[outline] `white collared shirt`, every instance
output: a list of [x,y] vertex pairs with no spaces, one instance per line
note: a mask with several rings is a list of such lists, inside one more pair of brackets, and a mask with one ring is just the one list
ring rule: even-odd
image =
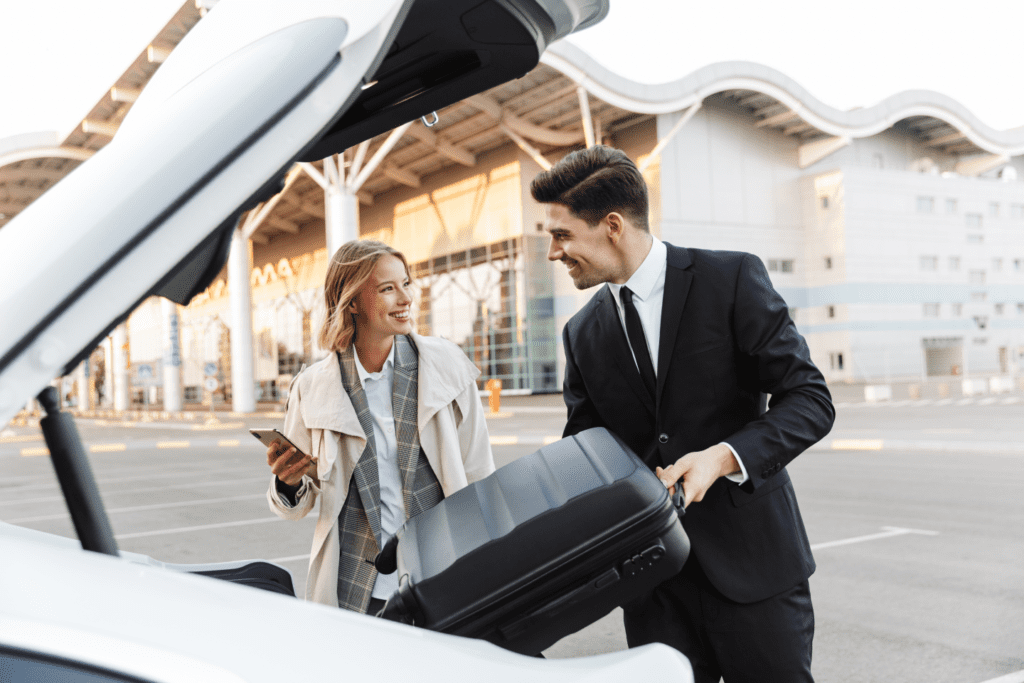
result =
[[[365,394],[373,422],[373,434],[378,467],[378,474],[380,486],[382,546],[406,522],[400,470],[397,457],[397,441],[393,408],[394,366],[395,346],[393,341],[391,350],[380,372],[370,373],[362,366],[357,349],[354,355],[358,377]],[[398,574],[394,573],[389,575],[378,574],[371,594],[373,598],[387,599],[398,589]]]
[[[661,322],[667,265],[667,248],[664,243],[652,236],[652,244],[648,253],[643,262],[624,284],[608,283],[623,330],[626,331],[625,312],[621,302],[621,287],[628,287],[633,294],[633,301],[642,325],[656,376],[658,371],[658,357],[660,342]],[[731,450],[737,461],[741,471],[726,477],[740,485],[749,479],[744,463],[730,443],[721,442]],[[636,364],[635,354],[630,343],[630,349]]]

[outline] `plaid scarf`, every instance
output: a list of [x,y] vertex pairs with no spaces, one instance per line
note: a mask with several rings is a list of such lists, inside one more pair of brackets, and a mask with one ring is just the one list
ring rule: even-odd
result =
[[[372,563],[382,545],[380,488],[372,416],[356,369],[354,346],[350,344],[339,356],[343,386],[351,401],[367,440],[366,446],[354,470],[351,483],[338,521],[341,552],[338,576],[338,601],[340,607],[363,613],[367,610],[377,573]],[[393,408],[396,430],[397,453],[406,518],[412,517],[434,506],[443,499],[443,491],[420,446],[417,422],[418,364],[415,346],[407,336],[395,336],[396,349],[394,369]]]

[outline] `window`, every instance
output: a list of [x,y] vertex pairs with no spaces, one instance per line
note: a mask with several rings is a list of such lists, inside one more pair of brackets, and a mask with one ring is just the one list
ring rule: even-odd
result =
[[984,285],[986,281],[986,272],[983,270],[971,270],[969,273],[969,282],[974,285]]
[[972,317],[978,329],[986,329],[988,320],[988,316],[978,315]]
[[917,196],[917,212],[922,213],[933,213],[934,209],[934,198],[929,196]]
[[951,307],[951,312],[954,317],[958,317],[962,315],[963,309],[963,305],[960,303],[954,303]]
[[989,202],[989,215],[994,218],[998,218],[1000,214],[1000,204],[997,202]]
[[830,304],[827,308],[827,314],[828,318],[834,318],[835,316],[835,307],[831,305]]
[[1017,220],[1024,220],[1024,204],[1010,204],[1010,218]]
[[965,215],[965,223],[968,228],[973,228],[978,229],[982,228],[982,215],[977,213],[969,213]]
[[987,338],[981,337],[977,337],[972,340],[975,345],[985,345],[987,342]]
[[987,292],[971,292],[971,302],[983,302],[987,301]]
[[820,198],[820,205],[822,209],[826,209],[826,211],[829,207],[829,197],[827,196],[823,196],[821,197]]
[[1018,315],[1024,315],[1024,302],[1017,303],[1017,307]]
[[957,214],[957,199],[946,199],[945,205],[947,214]]
[[794,272],[794,260],[780,260],[780,271],[784,273],[790,273]]
[[956,256],[950,256],[949,259],[949,269],[952,271],[960,271],[960,257]]
[[825,258],[824,256],[824,261],[825,269],[830,270],[828,269],[832,269],[832,259],[830,256],[826,256]]
[[779,268],[778,267],[778,259],[769,259],[767,263],[767,267],[770,272],[777,272]]
[[1020,272],[1024,269],[1024,259],[1020,259],[1018,258],[1013,261],[1015,271]]
[[994,306],[994,311],[996,315],[1004,315],[1005,307],[1003,303],[995,303]]
[[925,317],[938,317],[940,305],[937,303],[923,303],[923,313]]
[[841,352],[830,352],[830,366],[832,370],[843,370],[844,366],[843,353]]
[[937,270],[938,258],[937,256],[921,256],[919,260],[921,270],[930,271]]
[[980,234],[967,234],[967,242],[974,244],[979,244],[983,243],[983,236]]
[[994,258],[992,262],[993,270],[998,272],[1002,270],[1003,261],[1002,258]]

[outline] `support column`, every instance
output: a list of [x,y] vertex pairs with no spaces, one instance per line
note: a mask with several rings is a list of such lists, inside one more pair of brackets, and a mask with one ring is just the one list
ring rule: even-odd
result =
[[179,321],[176,303],[164,297],[161,302],[164,335],[163,354],[163,405],[165,411],[178,412],[182,410],[181,363],[179,333]]
[[113,395],[114,409],[118,411],[126,411],[129,405],[128,358],[128,341],[126,324],[122,323],[115,328],[112,335],[113,360],[112,364],[113,378]]
[[82,361],[77,370],[77,379],[78,395],[77,408],[79,412],[91,410],[90,399],[89,382],[90,368],[89,357]]
[[237,228],[233,233],[228,264],[228,281],[231,321],[231,354],[232,408],[234,412],[249,413],[255,412],[254,369],[254,350],[252,326],[250,275],[252,271],[252,263],[249,240]]
[[114,396],[114,367],[115,357],[112,337],[108,336],[103,343],[104,355],[104,388],[103,407],[112,409]]
[[359,234],[358,201],[356,196],[335,185],[329,185],[325,192],[325,217],[327,246],[329,257],[333,255],[342,244],[357,239]]

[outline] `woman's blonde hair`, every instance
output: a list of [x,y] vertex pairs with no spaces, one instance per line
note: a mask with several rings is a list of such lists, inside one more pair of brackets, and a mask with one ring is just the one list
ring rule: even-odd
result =
[[397,250],[382,242],[373,240],[355,240],[343,244],[333,256],[329,265],[324,288],[326,316],[318,337],[319,347],[333,351],[341,351],[351,344],[356,332],[355,323],[347,309],[371,275],[380,258],[389,254],[401,259],[408,276],[409,268],[405,256]]

